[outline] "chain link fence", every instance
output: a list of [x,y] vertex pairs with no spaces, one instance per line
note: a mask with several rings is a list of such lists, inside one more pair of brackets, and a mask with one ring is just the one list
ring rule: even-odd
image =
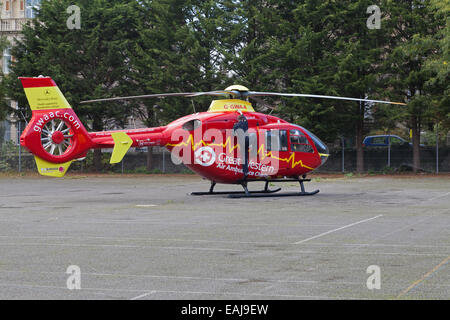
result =
[[[412,171],[413,167],[413,148],[406,146],[391,146],[390,151],[388,147],[364,147],[364,168],[366,172],[373,173],[379,172],[388,173],[408,171]],[[446,172],[450,172],[450,147],[440,147],[437,151],[435,146],[429,146],[425,147],[420,147],[420,153],[421,163],[419,171],[433,173]],[[356,171],[356,167],[357,157],[355,148],[349,148],[334,148],[330,150],[330,156],[328,161],[316,171],[321,172],[352,172]]]
[[[171,159],[171,153],[164,148],[153,147],[150,156],[145,148],[132,148],[126,155],[121,163],[110,165],[111,149],[102,153],[102,172],[129,173],[192,173],[186,166],[174,164]],[[369,173],[392,173],[412,170],[412,147],[393,147],[389,148],[385,147],[365,147],[364,156],[365,171]],[[35,159],[27,150],[7,141],[2,145],[0,157],[0,172],[19,172],[36,171]],[[450,172],[450,147],[440,147],[437,156],[436,147],[420,147],[421,161],[420,171],[432,173],[441,172]],[[347,148],[331,148],[329,160],[316,172],[343,172],[348,173],[356,171],[356,149]],[[89,152],[85,160],[74,162],[70,168],[71,172],[85,173],[96,172],[93,163],[93,152]]]

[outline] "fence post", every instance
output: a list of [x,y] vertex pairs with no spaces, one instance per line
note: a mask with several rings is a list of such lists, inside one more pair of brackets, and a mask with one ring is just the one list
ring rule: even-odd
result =
[[19,174],[22,170],[21,151],[20,134],[21,136],[21,123],[19,119],[18,121],[18,130],[17,139],[19,147],[19,164],[18,162],[19,168]]
[[164,174],[166,169],[165,166],[165,150],[163,147],[163,167],[162,171]]
[[391,165],[391,147],[390,132],[388,135],[388,163],[387,165],[390,169]]
[[341,137],[342,145],[342,173],[345,173],[345,140],[344,136]]
[[439,131],[438,122],[436,125],[436,174],[439,174]]

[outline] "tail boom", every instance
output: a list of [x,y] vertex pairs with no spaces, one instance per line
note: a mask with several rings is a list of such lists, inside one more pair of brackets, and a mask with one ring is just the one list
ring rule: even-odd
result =
[[130,130],[97,132],[89,133],[83,125],[53,80],[49,77],[28,78],[22,77],[20,78],[32,112],[32,118],[20,138],[21,145],[29,150],[35,157],[37,166],[40,174],[49,176],[60,177],[64,176],[68,168],[73,161],[85,157],[89,149],[98,148],[114,148],[110,163],[120,162],[130,147],[159,146],[166,145],[163,133],[166,127],[162,127]]
[[128,130],[97,132],[90,133],[90,136],[94,144],[92,148],[113,148],[113,150],[110,163],[117,163],[121,161],[130,147],[165,146],[165,139],[163,133],[166,127],[159,127],[157,128],[152,128]]
[[95,144],[94,148],[113,148],[115,144],[113,137],[114,134],[120,132],[124,133],[129,136],[132,141],[131,147],[159,146],[163,146],[167,143],[165,141],[166,139],[163,133],[166,127],[156,127],[154,128],[150,128],[123,130],[110,131],[94,132],[89,133],[90,137]]

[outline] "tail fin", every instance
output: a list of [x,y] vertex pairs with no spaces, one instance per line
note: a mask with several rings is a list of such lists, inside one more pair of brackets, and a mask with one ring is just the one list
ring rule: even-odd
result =
[[63,177],[72,161],[79,158],[83,158],[87,152],[94,144],[87,131],[54,81],[49,77],[28,78],[22,77],[20,79],[24,88],[32,113],[32,118],[22,134],[20,139],[21,145],[25,147],[34,155],[40,175]]

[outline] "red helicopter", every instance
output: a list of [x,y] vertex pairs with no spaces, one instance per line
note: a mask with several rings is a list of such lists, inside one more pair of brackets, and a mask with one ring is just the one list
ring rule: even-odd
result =
[[[269,182],[290,182],[295,181],[300,183],[300,192],[290,193],[279,193],[275,196],[300,196],[317,194],[320,190],[305,192],[306,174],[316,169],[327,161],[329,154],[328,147],[318,138],[306,129],[271,115],[255,112],[248,98],[260,96],[275,96],[321,98],[405,105],[406,104],[385,101],[305,94],[294,94],[250,91],[246,88],[238,85],[232,86],[222,91],[154,94],[141,96],[122,97],[85,101],[81,103],[90,103],[128,99],[157,98],[179,96],[184,97],[209,96],[224,97],[228,99],[213,100],[208,111],[185,116],[165,126],[139,129],[95,132],[88,132],[79,119],[51,77],[20,77],[32,112],[32,118],[20,138],[20,143],[33,154],[40,174],[55,177],[63,177],[73,161],[83,159],[89,150],[95,148],[113,148],[110,163],[120,163],[130,147],[161,146],[171,151],[172,160],[182,163],[201,176],[211,181],[211,186],[209,192],[195,192],[191,195],[228,194],[232,197],[253,197],[268,196],[282,189],[269,190]],[[215,183],[243,185],[244,192],[214,192]],[[254,181],[264,181],[266,186],[260,191],[248,191],[247,184]]]

